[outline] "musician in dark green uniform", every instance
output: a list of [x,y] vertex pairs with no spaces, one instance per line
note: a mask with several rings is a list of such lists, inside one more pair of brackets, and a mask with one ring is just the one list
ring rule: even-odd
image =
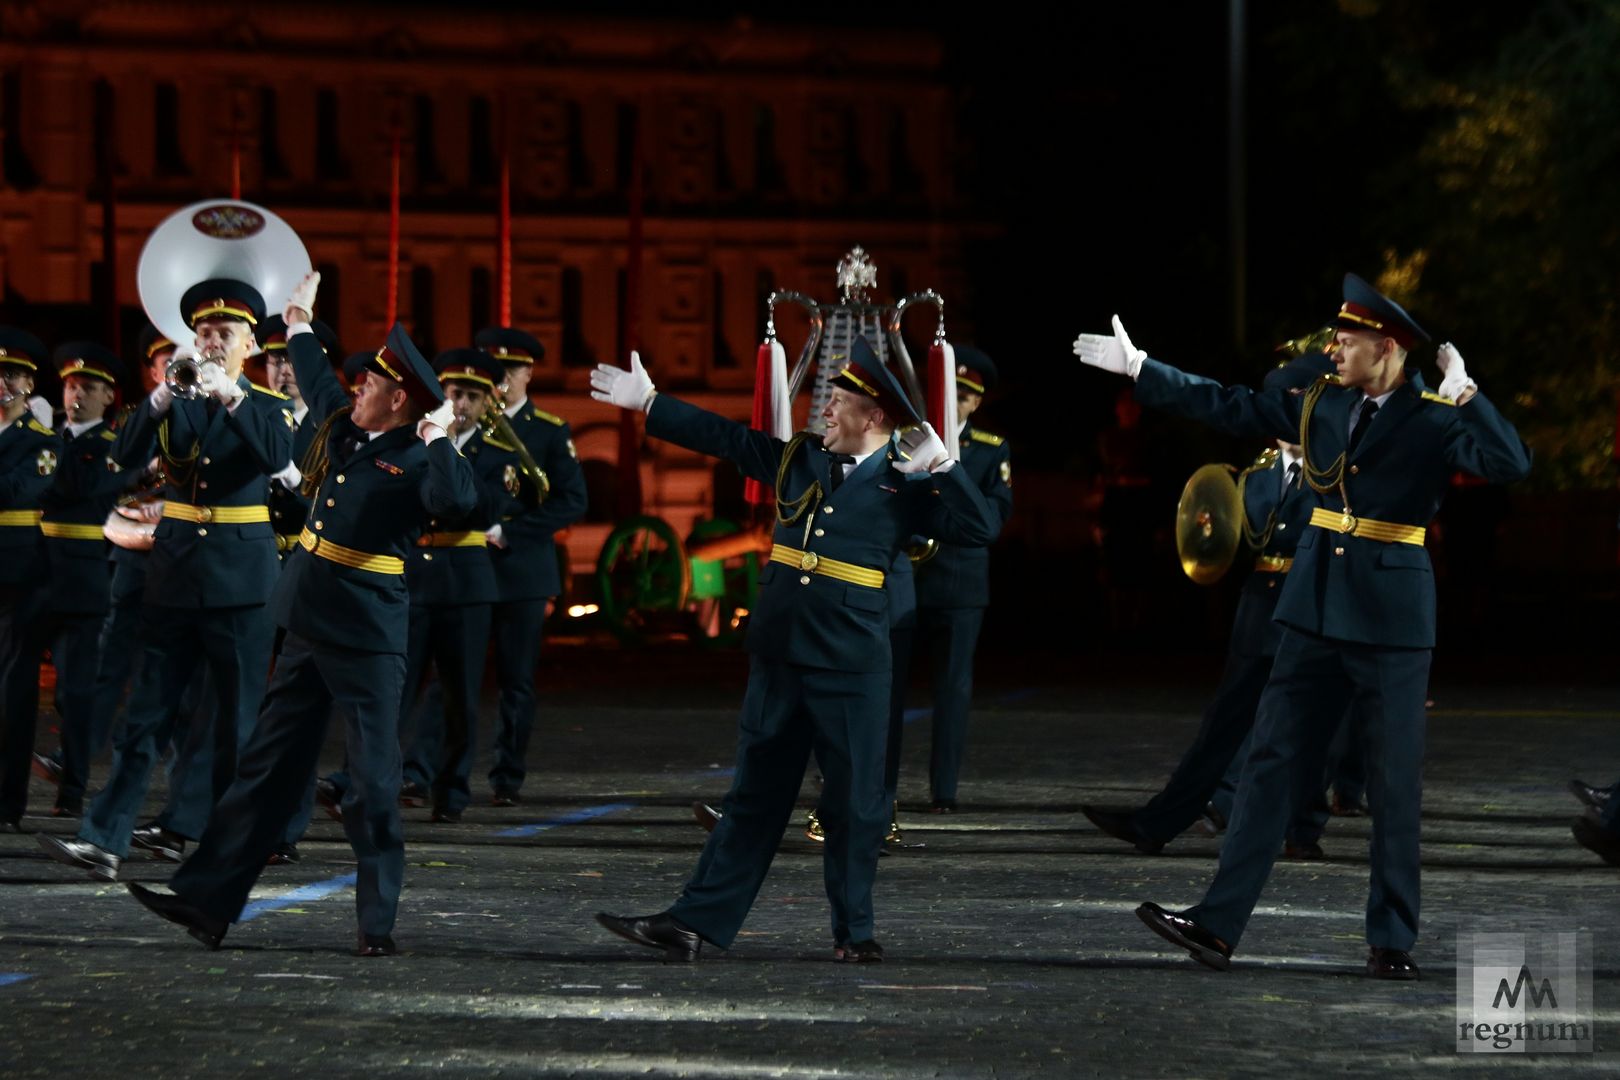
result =
[[875,938],[872,887],[889,813],[882,788],[892,663],[885,573],[915,534],[968,545],[986,544],[995,534],[995,514],[928,425],[921,424],[899,383],[857,336],[823,414],[827,435],[819,440],[801,434],[788,443],[656,392],[636,356],[629,371],[602,365],[591,376],[595,399],[648,412],[648,434],[736,463],[747,477],[775,486],[779,516],[746,639],[752,665],[741,718],[735,778],[698,866],[679,899],[666,911],[640,918],[598,914],[598,921],[617,934],[681,960],[695,960],[703,942],[730,947],[767,873],[798,794],[809,755],[814,749],[826,782],[818,807],[825,830],[824,873],[831,907],[835,959],[851,963],[883,959]]
[[[930,754],[931,809],[936,813],[956,812],[958,781],[964,752],[973,684],[974,656],[989,597],[989,553],[987,547],[934,543],[931,554],[916,565],[917,613],[917,650],[928,658],[933,680],[932,736]],[[972,345],[956,347],[956,387],[960,437],[960,462],[997,516],[997,535],[1010,516],[1012,507],[1010,446],[1005,438],[972,425],[971,418],[987,394],[995,389],[999,374],[989,356]],[[897,669],[896,678],[904,684],[907,674]],[[889,765],[897,780],[898,758]]]
[[[470,800],[470,774],[475,754],[479,697],[496,586],[487,534],[501,519],[523,508],[519,496],[527,490],[531,499],[540,497],[532,485],[525,490],[515,449],[481,430],[480,422],[504,371],[498,360],[479,349],[461,348],[442,351],[433,364],[454,414],[448,434],[454,449],[471,463],[479,498],[467,514],[432,518],[405,565],[411,604],[405,688],[400,707],[406,790],[431,798],[433,822],[457,823]],[[408,722],[430,662],[436,672],[442,710],[417,710],[414,732]]]
[[[477,334],[474,344],[496,358],[505,369],[501,406],[513,433],[544,478],[545,499],[518,507],[491,528],[489,552],[495,574],[497,595],[492,611],[491,631],[499,696],[489,780],[493,806],[516,805],[526,773],[528,748],[536,714],[535,678],[548,605],[563,589],[558,560],[568,555],[556,546],[553,535],[583,517],[587,508],[587,488],[567,422],[557,415],[534,407],[528,391],[534,363],[544,357],[544,346],[532,335],[510,327],[489,327]],[[535,483],[524,468],[525,483]]]
[[346,724],[352,782],[344,800],[343,824],[357,858],[358,956],[386,956],[396,952],[392,937],[404,871],[404,846],[398,803],[400,764],[398,717],[404,678],[409,603],[403,566],[428,520],[465,515],[477,501],[470,467],[444,436],[450,415],[432,370],[398,324],[368,363],[352,405],[308,326],[318,274],[302,282],[287,305],[288,347],[325,456],[308,470],[303,485],[311,500],[311,518],[276,585],[270,609],[284,632],[263,709],[243,754],[237,780],[220,803],[195,851],[174,876],[170,893],[129,885],[138,901],[212,948],[218,946],[296,810],[319,756],[334,701]]
[[287,463],[291,441],[280,394],[250,382],[241,371],[256,345],[252,327],[264,318],[263,300],[251,285],[230,279],[213,279],[194,286],[181,297],[180,310],[197,335],[196,397],[186,399],[160,384],[119,430],[110,457],[125,469],[144,467],[156,452],[165,471],[164,506],[149,559],[139,633],[143,654],[108,783],[92,802],[75,840],[40,837],[49,855],[102,879],[115,880],[158,753],[174,726],[184,690],[201,664],[212,678],[215,706],[210,722],[192,723],[185,757],[211,777],[212,801],[218,801],[235,776],[237,751],[251,729],[264,689],[273,629],[264,608],[279,565],[267,507],[268,477]]
[[1515,432],[1468,376],[1461,356],[1448,342],[1436,358],[1444,377],[1436,394],[1420,390],[1408,350],[1430,338],[1404,309],[1350,273],[1336,323],[1335,376],[1325,376],[1302,393],[1227,387],[1152,360],[1133,346],[1116,316],[1113,335],[1081,335],[1074,347],[1082,362],[1134,378],[1139,400],[1242,437],[1283,439],[1301,445],[1304,478],[1315,500],[1274,616],[1284,629],[1260,707],[1217,873],[1202,903],[1180,913],[1146,902],[1137,913],[1149,927],[1208,966],[1226,970],[1278,853],[1301,770],[1317,769],[1347,700],[1365,721],[1372,827],[1371,878],[1366,917],[1367,973],[1375,978],[1416,979],[1420,974],[1409,953],[1417,937],[1419,912],[1421,770],[1426,722],[1424,706],[1435,625],[1433,574],[1423,539],[1457,469],[1502,484],[1528,475],[1531,456]]
[[9,327],[0,327],[0,831],[20,833],[32,760],[37,709],[38,653],[30,654],[28,630],[40,615],[48,564],[45,543],[40,528],[43,495],[54,484],[61,451],[59,438],[47,422],[51,417],[49,404],[33,396],[38,371],[47,361],[46,348],[34,335]]

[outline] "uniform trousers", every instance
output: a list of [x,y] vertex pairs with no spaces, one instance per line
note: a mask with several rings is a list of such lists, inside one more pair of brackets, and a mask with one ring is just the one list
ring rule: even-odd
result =
[[974,680],[973,663],[985,611],[982,607],[923,607],[918,608],[918,642],[932,665],[933,699],[930,780],[932,798],[941,801],[955,801],[964,753]]
[[889,819],[883,781],[891,671],[845,672],[753,657],[742,710],[733,783],[722,804],[722,812],[692,876],[669,913],[711,943],[729,948],[764,881],[794,807],[812,749],[825,780],[818,807],[826,832],[822,863],[835,943],[871,940],[874,928],[872,893],[879,854]]
[[361,935],[374,938],[390,935],[395,923],[404,870],[404,840],[398,804],[401,770],[398,734],[399,701],[404,680],[404,658],[400,654],[367,652],[314,642],[290,633],[283,639],[262,710],[241,755],[237,778],[215,809],[195,851],[182,865],[170,883],[175,892],[215,919],[235,921],[274,847],[281,842],[314,773],[334,701],[346,724],[346,747],[351,781],[343,800],[343,825],[358,862],[356,904]]
[[211,802],[223,796],[235,776],[238,747],[246,741],[263,696],[273,628],[264,605],[211,609],[162,608],[149,605],[142,610],[139,635],[143,645],[140,672],[115,749],[113,768],[107,784],[90,804],[78,837],[120,857],[128,854],[130,833],[146,796],[152,768],[174,728],[184,690],[200,664],[206,663],[214,681],[216,706],[210,723],[193,723],[193,738],[213,735],[209,748],[195,759],[211,778]]
[[497,719],[493,742],[493,761],[488,777],[491,787],[498,792],[519,792],[526,775],[526,757],[537,710],[535,683],[536,667],[542,647],[547,598],[501,602],[493,605],[490,633],[494,642],[496,678],[499,690]]
[[1365,934],[1370,945],[1409,951],[1417,937],[1420,903],[1421,775],[1426,733],[1425,698],[1432,650],[1378,646],[1332,639],[1290,628],[1285,629],[1259,709],[1252,750],[1245,764],[1216,874],[1203,901],[1187,912],[1188,916],[1233,947],[1238,943],[1269,876],[1288,823],[1289,809],[1303,781],[1319,784],[1328,746],[1348,706],[1364,725],[1371,818],[1370,877]]
[[[411,608],[404,691],[398,707],[402,720],[415,716],[415,731],[403,737],[405,748],[404,780],[431,789],[434,809],[460,813],[470,802],[470,776],[475,755],[479,697],[492,612],[489,604],[466,605],[436,605]],[[443,700],[443,713],[414,708],[418,691],[430,663],[436,670]]]

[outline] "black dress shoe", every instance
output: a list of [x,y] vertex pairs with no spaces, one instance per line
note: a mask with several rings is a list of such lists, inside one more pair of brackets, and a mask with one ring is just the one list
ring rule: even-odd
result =
[[1134,845],[1137,851],[1146,854],[1155,854],[1163,848],[1163,842],[1151,838],[1140,832],[1134,825],[1128,812],[1082,804],[1081,809],[1085,816],[1099,829],[1110,836]]
[[156,858],[177,863],[182,862],[187,841],[184,837],[158,825],[154,822],[135,828],[131,834],[131,844],[148,852]]
[[874,939],[858,942],[847,942],[835,944],[834,960],[839,962],[854,963],[874,963],[883,961],[883,949]]
[[75,839],[63,839],[42,834],[37,839],[42,849],[54,859],[67,865],[88,871],[92,878],[109,881],[117,880],[121,858],[86,841]]
[[51,812],[53,817],[62,818],[77,818],[82,816],[83,808],[83,799],[64,799],[59,796]]
[[1380,979],[1413,981],[1421,978],[1421,973],[1407,951],[1373,946],[1369,950],[1366,967],[1368,976]]
[[692,805],[693,816],[697,823],[708,832],[712,832],[716,825],[723,816],[722,812],[710,805],[697,800]]
[[374,936],[361,934],[358,940],[354,955],[358,957],[384,957],[397,955],[397,948],[391,936]]
[[343,792],[330,780],[324,777],[317,779],[315,786],[315,794],[316,802],[332,820],[340,822],[343,820],[342,804]]
[[1320,844],[1314,841],[1293,842],[1287,841],[1284,848],[1283,857],[1292,860],[1320,860],[1325,858],[1325,853]]
[[267,866],[287,865],[297,863],[301,860],[301,856],[295,843],[284,843],[277,846],[267,858]]
[[1348,800],[1341,796],[1338,792],[1334,792],[1330,806],[1330,814],[1334,816],[1347,817],[1355,817],[1366,816],[1370,811],[1364,800]]
[[491,798],[491,805],[497,807],[516,807],[520,802],[518,791],[507,789],[496,789]]
[[1137,916],[1154,931],[1178,946],[1187,949],[1194,959],[1211,968],[1221,971],[1228,970],[1232,948],[1223,941],[1184,915],[1168,911],[1156,904],[1147,901],[1136,909]]
[[186,928],[191,936],[212,950],[217,950],[228,928],[227,921],[212,918],[182,898],[172,893],[159,893],[138,883],[130,882],[125,887],[146,908],[163,918]]
[[31,772],[38,778],[54,785],[60,785],[63,768],[60,761],[50,756],[34,753],[31,762]]
[[595,918],[599,924],[622,937],[642,945],[663,950],[666,960],[689,962],[698,960],[704,940],[696,933],[665,912],[639,917],[622,917],[599,912]]
[[23,828],[20,821],[0,820],[0,834],[20,834],[24,832]]
[[1217,834],[1224,831],[1228,824],[1227,818],[1212,800],[1206,804],[1203,813],[1203,819],[1209,821]]
[[429,804],[431,794],[420,784],[413,782],[405,782],[400,789],[399,800],[401,805],[407,807],[418,807]]
[[462,812],[439,808],[432,811],[430,818],[431,822],[453,824],[460,823],[462,819]]
[[1589,809],[1585,813],[1573,820],[1571,827],[1572,833],[1578,842],[1601,857],[1606,862],[1611,865],[1620,866],[1620,835],[1606,828],[1595,810]]
[[1590,785],[1579,779],[1572,779],[1568,784],[1569,791],[1583,804],[1598,810],[1603,810],[1614,789]]
[[958,812],[958,802],[954,799],[933,799],[930,809],[930,813],[941,814],[952,814]]

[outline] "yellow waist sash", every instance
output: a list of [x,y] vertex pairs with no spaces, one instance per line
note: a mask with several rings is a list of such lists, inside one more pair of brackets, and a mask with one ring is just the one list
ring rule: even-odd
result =
[[774,544],[769,555],[770,561],[790,566],[807,573],[815,573],[854,584],[875,588],[883,588],[885,572],[819,556],[813,552],[806,552],[779,544]]
[[40,524],[43,516],[43,510],[12,510],[0,511],[0,527],[27,527],[31,528]]
[[398,557],[366,553],[337,544],[318,536],[306,528],[299,534],[298,543],[313,555],[347,567],[383,574],[399,575],[404,573],[404,560]]
[[39,528],[46,537],[65,539],[102,541],[106,539],[103,526],[99,524],[79,524],[45,521],[40,521]]
[[482,547],[487,545],[487,535],[482,531],[440,532],[424,533],[416,542],[418,547]]
[[1347,534],[1387,543],[1403,543],[1421,546],[1425,543],[1426,528],[1419,526],[1391,523],[1356,517],[1348,513],[1331,511],[1325,508],[1313,508],[1310,524],[1336,533]]
[[268,506],[199,506],[171,501],[165,501],[162,516],[195,523],[207,523],[214,522],[224,524],[270,522]]

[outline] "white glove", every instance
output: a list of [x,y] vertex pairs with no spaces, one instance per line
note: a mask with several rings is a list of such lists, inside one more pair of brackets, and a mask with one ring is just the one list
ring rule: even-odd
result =
[[320,275],[318,271],[310,271],[294,288],[285,305],[283,316],[285,324],[289,328],[299,323],[308,323],[313,316],[313,311]]
[[1133,346],[1117,314],[1112,319],[1114,335],[1081,334],[1074,342],[1073,352],[1085,364],[1128,376],[1134,380],[1138,377],[1142,362],[1148,354]]
[[52,427],[54,416],[52,405],[44,398],[35,394],[27,399],[27,407],[37,422],[42,426],[48,428]]
[[894,466],[897,471],[907,474],[931,472],[949,460],[945,446],[929,423],[925,422],[902,433],[899,440],[900,460]]
[[233,406],[245,395],[235,381],[230,379],[222,366],[211,362],[205,362],[199,365],[198,386],[203,393],[214,397],[228,407]]
[[417,424],[417,435],[426,445],[446,436],[446,431],[453,420],[454,410],[453,402],[447,398],[443,403],[422,418]]
[[487,543],[491,546],[501,549],[505,549],[508,545],[504,539],[503,529],[501,524],[496,524],[488,529],[485,534]]
[[631,351],[631,366],[629,370],[606,364],[599,364],[590,376],[593,399],[627,409],[644,411],[649,405],[654,391],[654,385],[642,366],[638,351]]
[[287,465],[277,472],[271,475],[271,479],[280,482],[284,488],[290,491],[296,491],[300,485],[303,477],[295,462],[289,461]]
[[1437,393],[1454,402],[1471,390],[1477,390],[1477,385],[1467,374],[1463,358],[1451,343],[1447,342],[1440,346],[1437,353],[1437,363],[1443,375]]
[[169,411],[173,398],[173,394],[167,382],[162,380],[153,390],[149,396],[148,402],[151,415],[155,417],[161,417]]

